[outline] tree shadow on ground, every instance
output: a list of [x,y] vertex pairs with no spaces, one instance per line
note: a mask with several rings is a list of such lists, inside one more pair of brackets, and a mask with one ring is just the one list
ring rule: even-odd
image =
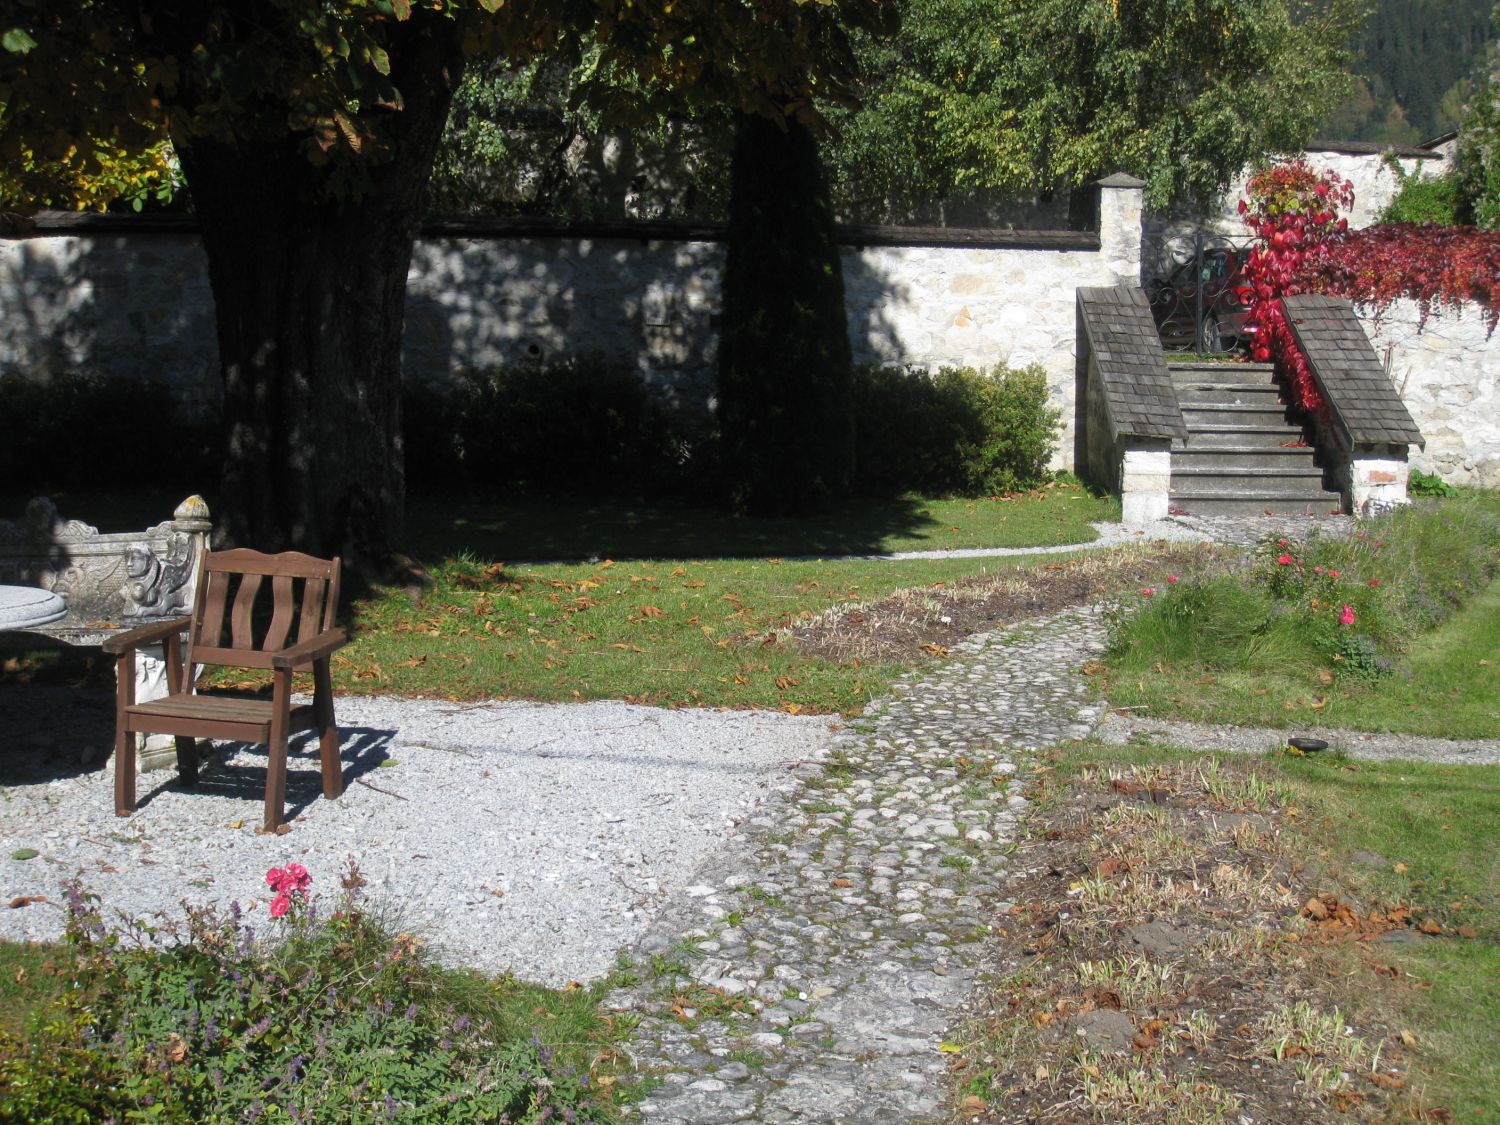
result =
[[686,504],[570,501],[531,499],[497,501],[414,498],[408,507],[408,538],[419,558],[432,562],[466,553],[479,559],[511,561],[584,561],[593,559],[778,557],[883,554],[893,539],[922,539],[924,531],[940,526],[919,497],[904,497],[890,500],[851,501],[834,512],[816,516],[776,518],[737,517],[715,509]]

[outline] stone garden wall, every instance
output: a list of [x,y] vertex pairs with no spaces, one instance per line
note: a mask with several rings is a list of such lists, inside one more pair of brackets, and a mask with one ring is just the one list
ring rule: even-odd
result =
[[1378,316],[1364,315],[1360,319],[1395,387],[1425,437],[1425,450],[1411,449],[1411,466],[1435,474],[1453,484],[1500,488],[1500,332],[1489,336],[1482,307],[1469,303],[1460,310],[1434,313],[1421,328],[1417,303],[1403,299]]
[[[596,354],[638,365],[642,377],[686,402],[706,402],[711,391],[718,318],[722,231],[647,225],[565,229],[471,221],[431,226],[417,244],[409,277],[404,369],[408,381],[434,383],[530,358],[547,360]],[[850,228],[844,255],[848,326],[856,359],[919,366],[1041,363],[1069,428],[1058,448],[1072,449],[1074,304],[1078,286],[1134,283],[1140,271],[1141,184],[1118,176],[1101,189],[1099,232],[993,231]],[[0,371],[40,379],[71,371],[125,378],[160,375],[175,382],[187,402],[210,402],[218,393],[219,377],[206,263],[196,236],[182,228],[118,217],[51,217],[28,237],[0,240],[0,302],[7,330],[0,337]]]

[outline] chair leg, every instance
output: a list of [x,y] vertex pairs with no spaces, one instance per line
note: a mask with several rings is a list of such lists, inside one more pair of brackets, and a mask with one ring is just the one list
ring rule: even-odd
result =
[[136,750],[134,734],[126,729],[124,723],[120,721],[117,725],[114,753],[115,785],[115,811],[117,816],[128,816],[136,810]]
[[283,821],[284,811],[289,719],[290,671],[276,670],[273,679],[273,698],[275,702],[270,732],[264,812],[264,831],[275,832]]
[[340,797],[344,789],[339,748],[339,731],[335,720],[328,661],[317,661],[314,666],[314,705],[320,744],[320,762],[324,795],[328,800]]
[[127,816],[136,810],[136,751],[134,734],[128,730],[127,711],[135,702],[135,654],[132,648],[118,656],[116,663],[116,732],[114,753],[115,785],[115,811],[117,816]]
[[196,786],[198,779],[199,760],[197,739],[192,737],[176,736],[175,743],[179,781],[184,787],[191,788]]

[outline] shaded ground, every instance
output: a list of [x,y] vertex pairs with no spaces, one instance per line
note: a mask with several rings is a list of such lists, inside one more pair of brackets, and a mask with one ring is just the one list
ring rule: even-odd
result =
[[1225,554],[1205,544],[1172,545],[1152,544],[1046,563],[1009,573],[902,590],[872,603],[840,605],[795,628],[792,639],[804,653],[836,661],[859,660],[902,664],[947,655],[947,649],[972,635],[1079,605],[1090,605],[1131,591],[1162,586],[1172,577],[1182,578],[1224,564]]
[[1295,845],[1297,809],[1286,806],[1263,765],[1202,761],[1086,770],[1067,778],[1042,769],[1036,795],[1041,805],[1015,858],[1014,906],[997,920],[989,962],[993,985],[960,1042],[952,1045],[955,1107],[965,1122],[1138,1121],[1297,1123],[1314,1121],[1451,1120],[1446,1111],[1423,1104],[1406,1076],[1415,1039],[1395,1021],[1401,972],[1381,959],[1387,943],[1463,939],[1425,936],[1438,925],[1402,907],[1342,902],[1301,861]]

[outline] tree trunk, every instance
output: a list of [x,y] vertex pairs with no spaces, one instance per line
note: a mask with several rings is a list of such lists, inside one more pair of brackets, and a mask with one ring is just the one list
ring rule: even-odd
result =
[[223,472],[216,514],[227,542],[264,550],[297,549],[320,555],[340,555],[357,569],[381,569],[397,551],[403,535],[404,495],[400,360],[407,275],[431,166],[462,64],[455,23],[413,19],[391,62],[405,105],[381,130],[390,152],[356,169],[311,163],[301,138],[264,132],[252,121],[235,140],[184,137],[176,145],[201,227],[214,299],[224,394]]

